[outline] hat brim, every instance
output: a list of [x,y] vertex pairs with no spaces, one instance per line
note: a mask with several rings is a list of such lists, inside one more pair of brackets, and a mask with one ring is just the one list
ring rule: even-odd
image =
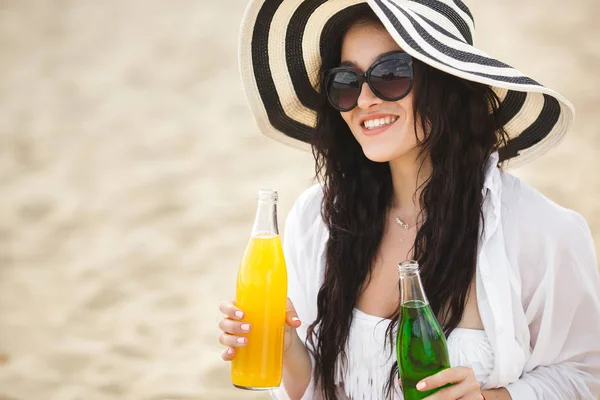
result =
[[[435,68],[460,78],[488,85],[494,88],[501,101],[499,112],[510,141],[499,151],[501,161],[506,161],[507,167],[517,167],[533,160],[552,148],[565,136],[574,120],[574,109],[571,103],[559,94],[508,65],[491,57],[472,45],[473,20],[466,7],[461,7],[462,2],[435,2],[448,9],[438,10],[424,5],[425,1],[385,0],[252,0],[248,6],[242,23],[239,53],[240,70],[246,95],[255,119],[262,133],[285,144],[305,150],[311,149],[309,144],[316,122],[316,109],[319,102],[318,81],[321,58],[321,40],[357,6],[367,3],[400,47],[414,58]],[[439,12],[456,14],[453,20],[461,23],[450,24]]]

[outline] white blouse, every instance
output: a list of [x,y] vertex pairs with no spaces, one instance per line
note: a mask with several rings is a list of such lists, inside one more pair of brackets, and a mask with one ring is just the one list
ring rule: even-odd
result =
[[[494,354],[494,366],[482,388],[506,387],[513,400],[546,400],[595,399],[600,392],[600,279],[591,233],[584,219],[577,213],[559,206],[519,180],[496,167],[498,157],[495,153],[488,162],[483,192],[484,196],[483,213],[485,223],[479,245],[476,273],[477,300],[483,324]],[[288,293],[303,323],[298,332],[301,339],[306,341],[306,329],[317,317],[317,295],[323,281],[325,266],[325,252],[328,232],[321,215],[322,188],[317,184],[304,192],[296,201],[288,216],[284,236],[284,250],[288,271]],[[316,399],[319,392],[312,381],[302,399]],[[271,392],[274,398],[287,398],[285,387]],[[390,371],[382,370],[386,377]]]

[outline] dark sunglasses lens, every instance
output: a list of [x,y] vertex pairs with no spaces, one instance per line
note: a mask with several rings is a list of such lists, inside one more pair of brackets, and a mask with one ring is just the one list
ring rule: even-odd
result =
[[410,87],[412,73],[410,65],[404,60],[393,59],[382,62],[373,69],[371,73],[370,80],[373,87],[384,99],[389,100],[398,99],[406,95]]
[[349,71],[339,71],[330,76],[327,87],[329,99],[334,106],[344,110],[351,109],[356,103],[359,96],[360,88],[358,77],[356,73]]

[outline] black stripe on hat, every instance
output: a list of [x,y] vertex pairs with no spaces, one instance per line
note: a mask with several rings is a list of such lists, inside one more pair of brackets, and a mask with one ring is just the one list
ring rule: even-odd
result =
[[321,101],[319,93],[312,87],[304,61],[302,45],[307,23],[312,14],[327,0],[305,0],[298,7],[289,21],[286,36],[285,55],[290,77],[295,91],[300,101],[306,107],[316,111]]
[[432,36],[405,10],[395,3],[392,3],[405,17],[409,19],[411,23],[423,40],[434,47],[442,53],[459,61],[470,63],[473,63],[485,66],[503,68],[508,68],[513,69],[510,66],[495,59],[486,57],[473,53],[471,53],[455,49],[440,42]]
[[498,108],[498,125],[503,126],[509,122],[516,116],[523,106],[526,100],[527,96],[527,92],[521,92],[509,90],[505,97],[501,102]]
[[[517,137],[508,141],[507,145],[499,150],[501,161],[518,156],[518,151],[527,148],[540,141],[549,134],[556,123],[560,114],[560,106],[557,100],[550,96],[545,95],[545,104],[542,111],[535,122]],[[436,61],[453,69],[458,70],[474,75],[488,78],[499,81],[520,84],[524,84],[542,86],[527,76],[512,77],[499,76],[463,70],[448,64],[430,55],[420,47],[418,43],[410,36],[395,16],[392,11],[383,4],[382,0],[375,0],[375,2],[381,9],[392,24],[396,28],[397,32],[408,45],[424,56]],[[515,103],[508,108],[516,115],[523,106],[524,102],[519,106],[517,101],[518,95],[514,95],[514,100],[509,100]],[[544,115],[550,111],[551,115]]]
[[303,141],[308,141],[312,128],[300,123],[286,115],[281,104],[273,79],[269,63],[269,54],[268,50],[269,34],[272,21],[277,10],[280,6],[283,0],[266,0],[259,11],[256,21],[260,21],[260,23],[255,23],[253,31],[251,44],[252,48],[252,53],[253,71],[259,93],[271,124],[278,130],[295,139]]
[[509,77],[505,76],[495,75],[462,69],[442,61],[426,52],[407,32],[390,9],[380,0],[374,0],[377,5],[378,5],[395,28],[397,32],[408,45],[422,55],[441,64],[449,67],[455,70],[467,73],[473,75],[498,81],[516,84],[542,86],[532,79],[526,76]]
[[464,39],[461,39],[457,37],[452,33],[448,31],[444,28],[435,23],[426,17],[422,15],[420,15],[421,20],[422,19],[428,24],[436,30],[441,33],[458,41],[464,41]]
[[538,118],[516,138],[509,140],[505,146],[499,150],[499,156],[501,161],[519,156],[519,151],[523,149],[529,148],[535,145],[545,138],[556,124],[560,116],[561,110],[560,104],[557,99],[547,94],[543,94],[544,98],[544,104]]
[[424,5],[436,11],[445,16],[454,24],[464,38],[468,44],[473,45],[473,40],[470,28],[469,27],[464,20],[456,11],[446,4],[440,1],[436,0],[411,0],[417,3]]
[[475,23],[474,18],[469,9],[461,0],[453,0],[453,1],[461,10],[467,14],[473,23],[473,24]]

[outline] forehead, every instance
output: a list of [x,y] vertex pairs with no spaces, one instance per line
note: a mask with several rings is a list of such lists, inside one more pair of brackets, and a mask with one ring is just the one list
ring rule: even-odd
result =
[[402,49],[382,26],[371,24],[359,24],[350,28],[343,40],[341,58],[341,63],[351,63],[363,71],[367,69],[381,54]]

